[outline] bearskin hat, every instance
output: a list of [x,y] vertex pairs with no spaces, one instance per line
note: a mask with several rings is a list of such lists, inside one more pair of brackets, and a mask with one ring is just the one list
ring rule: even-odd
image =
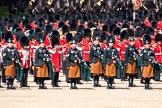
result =
[[155,40],[156,42],[161,41],[162,41],[162,34],[159,33],[155,35]]
[[37,42],[42,43],[44,43],[46,35],[45,37],[45,33],[41,32],[39,32],[36,34],[36,38]]
[[99,29],[95,29],[93,32],[92,36],[95,37],[99,37],[100,35],[100,30]]
[[135,29],[135,37],[142,37],[144,34],[144,29],[141,27],[139,27]]
[[69,27],[66,25],[65,24],[62,28],[62,32],[63,36],[65,33],[69,32]]
[[80,32],[83,36],[84,34],[84,26],[83,25],[79,25],[77,28],[77,32]]
[[66,42],[69,42],[73,40],[73,36],[72,33],[67,33],[66,36]]
[[102,32],[99,37],[100,42],[104,42],[102,41],[107,40],[108,36],[109,35],[105,32]]
[[32,29],[31,24],[30,26],[29,24],[25,26],[25,31],[30,30]]
[[77,24],[73,22],[69,24],[71,25],[69,27],[71,32],[72,31],[76,31],[77,25]]
[[113,29],[118,26],[115,25],[117,24],[111,24],[109,27],[109,33],[112,34]]
[[145,34],[149,35],[153,35],[154,33],[154,29],[151,27],[149,27],[145,29]]
[[153,28],[157,28],[158,24],[157,26],[157,21],[152,21],[152,23],[151,24]]
[[52,37],[50,38],[52,47],[56,46],[54,45],[59,45],[60,43],[59,39],[56,37]]
[[22,36],[19,41],[21,46],[21,47],[28,46],[29,46],[29,42],[30,42],[29,38],[26,36]]
[[17,31],[18,32],[23,30],[19,27],[18,27],[14,29],[13,31],[14,35]]
[[58,27],[61,28],[66,24],[62,21],[60,23],[59,21]]
[[128,29],[129,37],[134,36],[134,30],[132,29]]
[[15,33],[16,39],[18,42],[19,40],[22,36],[25,36],[24,32],[20,31],[19,31]]
[[13,41],[12,42],[13,38],[12,33],[9,31],[8,30],[5,34],[5,42],[8,43],[12,43]]
[[116,36],[120,35],[120,33],[121,29],[119,27],[115,27],[113,30],[112,35],[118,35]]
[[89,29],[84,29],[84,37],[91,37],[91,30]]
[[142,25],[141,24],[141,20],[139,18],[135,18],[137,19],[134,19],[133,23],[135,27]]
[[35,37],[38,32],[42,32],[42,29],[40,28],[36,28],[34,31]]
[[60,35],[58,31],[57,30],[53,30],[50,35],[52,37],[58,37],[56,38],[60,39]]
[[47,33],[51,33],[53,30],[53,26],[51,25],[46,25],[48,26],[44,27],[44,29],[46,33],[47,35]]
[[102,31],[106,31],[107,32],[109,27],[107,26],[109,25],[104,24],[102,28]]
[[121,40],[128,39],[129,33],[127,29],[122,29],[120,34],[120,38]]
[[128,22],[124,22],[122,26],[122,28],[130,28],[130,26]]
[[30,40],[35,39],[35,37],[34,30],[30,30],[27,34],[27,36]]
[[77,42],[81,42],[83,37],[82,37],[81,33],[76,33],[74,36],[74,40]]
[[146,34],[145,36],[144,34],[143,43],[146,44],[150,44],[151,42],[151,36]]

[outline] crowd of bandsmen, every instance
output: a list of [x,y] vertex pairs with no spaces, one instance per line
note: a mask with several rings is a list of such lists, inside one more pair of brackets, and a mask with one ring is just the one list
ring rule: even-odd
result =
[[150,84],[150,80],[154,78],[155,82],[160,80],[160,75],[162,59],[162,12],[155,16],[149,12],[138,11],[134,20],[132,12],[127,12],[126,17],[124,17],[123,12],[119,12],[114,15],[98,13],[94,14],[77,13],[73,15],[64,14],[46,15],[48,14],[40,15],[33,14],[27,15],[22,15],[16,16],[10,15],[7,17],[0,17],[0,21],[1,51],[0,58],[1,62],[2,78],[3,83],[7,83],[7,89],[17,89],[13,86],[15,77],[20,83],[20,87],[28,87],[28,73],[33,74],[35,82],[39,85],[39,89],[46,89],[44,81],[47,80],[51,80],[52,87],[59,87],[59,74],[62,69],[65,76],[66,74],[66,81],[71,84],[70,89],[77,89],[76,84],[80,84],[81,80],[88,81],[94,80],[94,87],[100,87],[99,81],[100,77],[104,78],[107,83],[107,89],[113,89],[114,79],[115,78],[121,79],[123,81],[128,80],[128,86],[133,87],[137,86],[133,82],[134,78],[141,78],[141,83],[145,83],[145,89],[151,89]]

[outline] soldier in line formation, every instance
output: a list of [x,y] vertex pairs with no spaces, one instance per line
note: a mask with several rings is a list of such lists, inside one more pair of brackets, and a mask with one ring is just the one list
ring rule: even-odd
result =
[[20,83],[20,87],[29,87],[28,83],[28,73],[33,74],[35,82],[39,85],[39,89],[48,89],[45,85],[45,80],[51,80],[51,85],[54,87],[59,87],[59,73],[62,69],[67,81],[71,84],[70,89],[77,89],[77,84],[82,84],[82,81],[91,81],[93,78],[93,87],[99,87],[103,86],[99,83],[100,77],[104,78],[107,83],[107,89],[111,89],[116,88],[112,85],[115,83],[114,77],[123,81],[128,80],[128,87],[135,87],[134,80],[136,78],[141,78],[141,83],[145,83],[145,89],[151,89],[150,84],[150,80],[154,78],[155,82],[160,80],[160,75],[162,59],[162,43],[161,45],[162,37],[162,13],[159,13],[158,16],[153,16],[150,12],[143,14],[142,11],[137,12],[137,16],[133,21],[133,15],[131,11],[127,11],[127,17],[123,17],[122,12],[118,12],[117,15],[97,13],[93,15],[89,13],[76,13],[76,15],[69,16],[68,14],[61,14],[49,15],[45,14],[41,16],[35,14],[25,15],[20,14],[16,19],[12,14],[8,17],[0,19],[1,50],[1,56],[2,71],[1,80],[7,84],[7,89],[17,89],[13,86],[15,77]]

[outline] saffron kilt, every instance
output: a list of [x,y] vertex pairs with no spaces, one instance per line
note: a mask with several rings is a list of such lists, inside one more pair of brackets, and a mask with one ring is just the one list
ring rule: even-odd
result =
[[80,78],[80,68],[78,64],[76,62],[75,64],[69,67],[68,79],[69,78]]
[[37,68],[36,73],[36,77],[39,78],[48,78],[49,77],[48,68],[47,64],[46,63],[41,66]]
[[137,65],[136,61],[131,62],[133,63],[128,63],[127,67],[126,68],[126,74],[133,74],[133,75],[137,73]]
[[12,77],[12,78],[16,77],[17,73],[16,75],[16,66],[14,62],[12,62],[12,64],[8,66],[6,66],[5,72],[5,76],[8,77]]
[[117,71],[116,64],[114,63],[110,63],[112,64],[107,64],[106,67],[105,76],[110,77],[116,77],[116,69]]
[[152,65],[151,64],[150,62],[148,65],[143,67],[142,73],[142,77],[145,78],[153,78],[154,76],[154,70]]
[[94,74],[103,74],[103,69],[102,65],[101,60],[99,60],[95,63],[92,63],[91,66],[91,73]]

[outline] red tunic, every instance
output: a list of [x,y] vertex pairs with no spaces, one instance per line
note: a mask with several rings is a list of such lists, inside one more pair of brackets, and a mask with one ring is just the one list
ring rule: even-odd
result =
[[48,36],[46,36],[44,43],[45,46],[50,47],[51,46],[50,41],[50,37]]
[[89,61],[90,47],[91,49],[92,43],[85,39],[84,40],[83,38],[82,43],[84,49],[83,53],[83,57],[85,61]]
[[59,51],[55,50],[57,51],[53,51],[53,50],[51,51],[55,53],[52,54],[52,62],[55,67],[56,67],[56,71],[54,72],[60,72],[60,68],[61,60],[60,62],[61,58],[60,60],[60,55]]
[[61,36],[60,43],[61,45],[65,45],[66,43],[66,37],[65,36]]
[[31,58],[30,54],[30,50],[29,49],[27,50],[22,49],[21,51],[20,49],[20,54],[19,52],[21,59],[21,64],[23,68],[30,68],[31,60],[30,56]]
[[70,48],[70,44],[68,43],[64,45],[62,51],[63,49],[63,61],[66,61],[66,57],[67,53]]
[[135,46],[139,52],[140,52],[140,51],[143,47],[144,45],[142,41],[143,40],[135,40]]
[[21,50],[22,48],[19,42],[16,41],[15,44],[15,46],[17,50]]
[[158,24],[158,30],[162,30],[162,21],[159,21]]
[[154,49],[155,56],[157,61],[160,63],[162,63],[162,45],[156,45]]
[[36,47],[38,44],[38,43],[35,39],[34,41],[30,41],[29,46],[30,46],[31,54],[31,58],[34,58],[35,56]]
[[147,27],[151,27],[151,24],[148,19],[144,19],[146,20],[144,22]]
[[119,53],[120,50],[121,44],[121,41],[120,40],[116,40],[114,45],[115,49],[116,47]]
[[100,46],[105,50],[108,46],[108,45],[104,43],[100,43]]
[[127,46],[128,45],[122,42],[121,44],[119,53],[121,61],[124,61],[125,59],[125,54]]

